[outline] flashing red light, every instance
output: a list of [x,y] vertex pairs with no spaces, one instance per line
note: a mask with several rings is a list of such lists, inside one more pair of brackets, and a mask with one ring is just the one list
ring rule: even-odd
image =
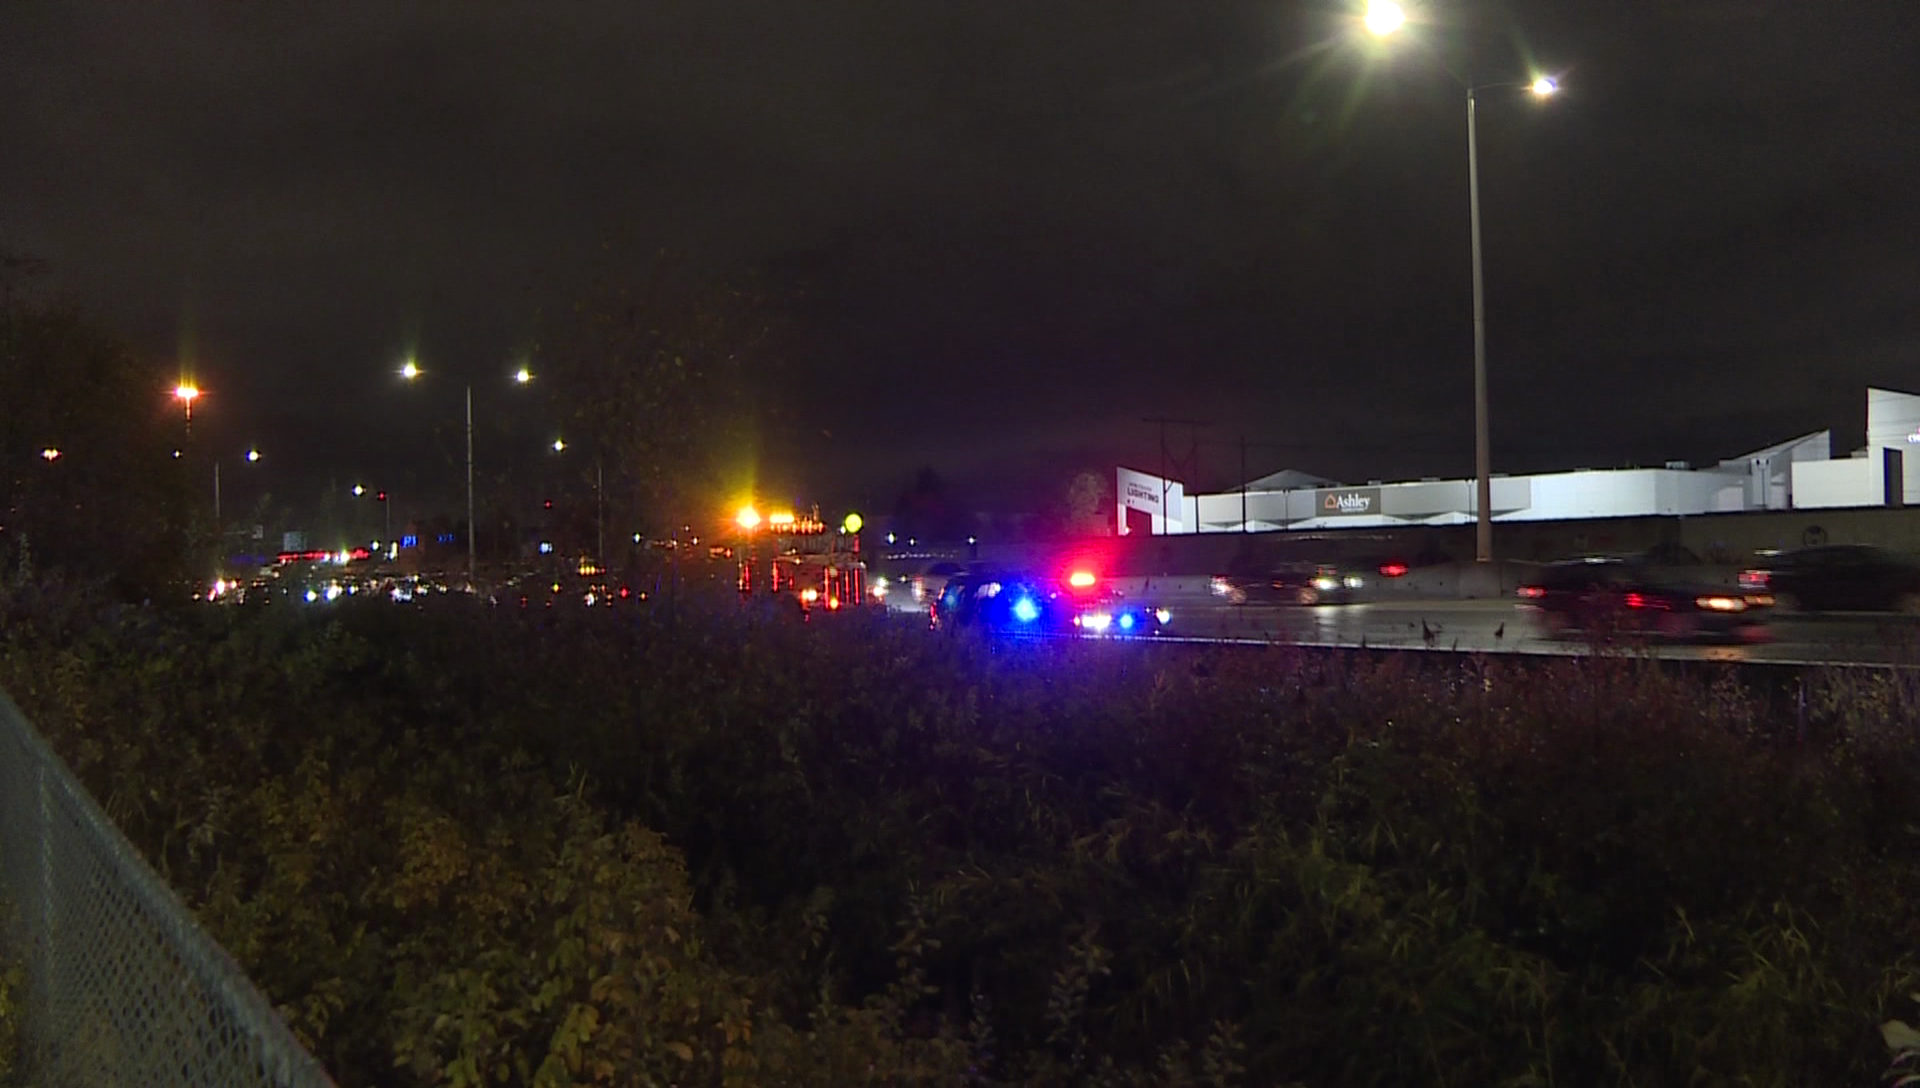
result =
[[1067,578],[1068,585],[1075,589],[1090,589],[1096,584],[1097,578],[1092,572],[1084,570],[1075,570]]
[[1405,575],[1409,569],[1406,564],[1398,562],[1390,562],[1380,565],[1379,572],[1382,576],[1390,578],[1397,578]]
[[1543,587],[1532,585],[1520,586],[1517,592],[1518,596],[1528,599],[1537,599],[1545,596],[1545,591]]

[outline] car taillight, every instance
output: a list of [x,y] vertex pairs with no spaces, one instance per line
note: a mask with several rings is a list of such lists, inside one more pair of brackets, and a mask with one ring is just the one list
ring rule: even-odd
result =
[[1766,589],[1770,583],[1770,572],[1766,570],[1750,569],[1741,572],[1738,577],[1738,585],[1744,589]]
[[1544,587],[1532,585],[1520,586],[1516,594],[1521,598],[1530,599],[1544,598],[1545,592]]
[[1384,563],[1378,568],[1381,575],[1388,578],[1397,578],[1405,575],[1409,569],[1406,564],[1397,562]]
[[1625,595],[1624,602],[1626,608],[1633,609],[1639,609],[1647,607],[1647,598],[1642,594],[1638,592],[1630,592]]

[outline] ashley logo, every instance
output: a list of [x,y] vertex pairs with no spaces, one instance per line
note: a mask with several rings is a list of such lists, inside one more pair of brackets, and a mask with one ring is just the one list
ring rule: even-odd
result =
[[1370,511],[1372,504],[1372,496],[1357,492],[1328,492],[1323,501],[1323,508],[1328,511],[1342,513],[1364,513]]

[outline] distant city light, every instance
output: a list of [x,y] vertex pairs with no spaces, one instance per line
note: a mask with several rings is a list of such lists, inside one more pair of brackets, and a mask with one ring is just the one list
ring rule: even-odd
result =
[[245,457],[248,462],[257,462],[261,459],[261,455],[257,449],[250,448],[246,453]]
[[401,376],[408,380],[412,380],[418,377],[422,371],[414,360],[410,358],[403,365],[400,370]]
[[357,497],[364,495],[365,489],[363,485],[355,484],[351,489],[352,494]]
[[531,381],[532,375],[529,369],[525,367],[521,367],[516,372],[513,379],[520,384],[526,384]]
[[44,460],[51,462],[59,459],[62,455],[62,451],[54,447],[47,447],[42,450],[40,454]]
[[552,449],[556,452],[563,452],[566,448],[566,444],[562,438],[555,438],[552,443]]

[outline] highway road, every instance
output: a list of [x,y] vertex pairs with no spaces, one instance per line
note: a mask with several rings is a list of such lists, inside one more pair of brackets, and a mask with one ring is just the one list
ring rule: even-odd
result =
[[[1592,652],[1593,644],[1578,636],[1562,639],[1549,638],[1532,618],[1505,600],[1455,600],[1374,602],[1306,607],[1263,605],[1232,606],[1210,600],[1172,603],[1173,618],[1166,635],[1208,641],[1441,650],[1445,651],[1568,654]],[[1779,614],[1766,627],[1763,642],[1648,642],[1644,649],[1661,657],[1760,663],[1894,665],[1920,667],[1920,617],[1883,614]]]

